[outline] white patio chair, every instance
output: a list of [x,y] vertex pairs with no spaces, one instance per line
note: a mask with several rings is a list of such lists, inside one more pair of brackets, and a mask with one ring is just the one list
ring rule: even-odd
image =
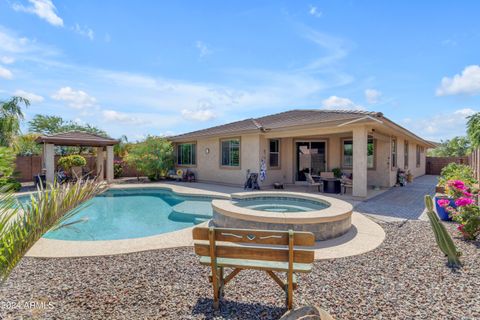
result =
[[308,184],[309,187],[313,186],[317,186],[319,192],[323,192],[323,183],[321,182],[316,182],[312,177],[310,173],[305,173],[306,180]]

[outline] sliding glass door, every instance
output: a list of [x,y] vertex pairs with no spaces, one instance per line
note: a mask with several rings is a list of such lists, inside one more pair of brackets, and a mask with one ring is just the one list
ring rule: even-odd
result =
[[296,142],[295,153],[296,151],[296,181],[306,181],[305,173],[309,173],[313,175],[318,175],[322,172],[326,170],[326,143],[323,141],[304,141],[300,142]]

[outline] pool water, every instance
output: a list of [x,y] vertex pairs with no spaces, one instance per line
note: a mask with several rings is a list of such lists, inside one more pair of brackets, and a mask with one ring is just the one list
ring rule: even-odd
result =
[[67,221],[68,222],[81,220],[81,222],[49,232],[43,237],[50,239],[69,240],[108,240],[127,239],[145,237],[178,230],[209,220],[212,216],[211,198],[193,196],[189,197],[181,196],[169,191],[161,189],[118,189],[108,191],[88,201],[85,208]]
[[258,197],[242,200],[233,201],[236,205],[242,207],[255,210],[271,212],[303,212],[321,210],[326,208],[330,205],[319,201],[314,201],[298,198],[269,197]]

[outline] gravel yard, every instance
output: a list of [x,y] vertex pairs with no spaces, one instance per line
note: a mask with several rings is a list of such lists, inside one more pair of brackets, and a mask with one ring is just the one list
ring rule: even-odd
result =
[[[41,319],[227,319],[276,319],[284,313],[284,295],[275,283],[262,272],[244,271],[227,287],[225,298],[218,313],[212,313],[212,290],[207,280],[208,268],[200,266],[191,248],[180,248],[104,257],[57,259],[25,258],[0,290],[0,318],[34,317]],[[480,242],[468,243],[455,239],[463,254],[464,268],[456,273],[445,267],[445,260],[436,247],[428,222],[411,221],[406,223],[382,223],[387,235],[385,242],[375,250],[359,256],[316,262],[312,273],[300,277],[295,299],[296,305],[315,304],[327,310],[337,319],[480,319]],[[33,302],[53,303],[45,308],[11,310],[12,303]]]

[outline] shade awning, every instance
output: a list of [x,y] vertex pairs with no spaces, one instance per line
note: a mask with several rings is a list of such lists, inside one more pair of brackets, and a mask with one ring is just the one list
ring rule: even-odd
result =
[[82,146],[97,147],[112,146],[118,144],[119,142],[118,140],[107,137],[105,137],[91,133],[79,131],[71,131],[50,135],[45,135],[38,137],[35,141],[39,143],[53,144],[61,146]]

